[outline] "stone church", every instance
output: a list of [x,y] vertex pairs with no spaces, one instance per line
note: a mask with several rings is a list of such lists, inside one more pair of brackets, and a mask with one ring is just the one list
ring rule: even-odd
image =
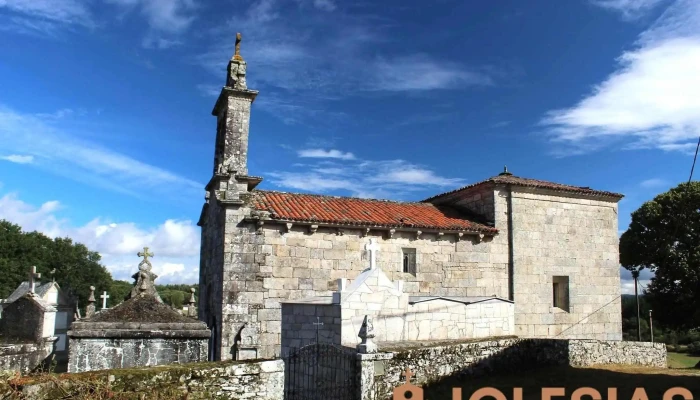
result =
[[247,65],[240,54],[240,35],[234,55],[228,64],[226,82],[211,113],[217,118],[214,163],[198,225],[202,227],[198,314],[212,331],[210,358],[218,360],[279,357],[282,337],[282,304],[289,301],[333,294],[342,280],[352,281],[368,268],[369,258],[366,246],[371,238],[377,243],[376,264],[390,280],[401,281],[403,291],[415,296],[441,296],[446,298],[497,297],[513,303],[514,334],[521,337],[583,338],[621,340],[620,279],[618,257],[618,204],[621,194],[515,176],[506,170],[479,182],[416,202],[404,202],[271,191],[255,189],[264,178],[248,175],[247,160],[251,106],[259,92],[246,88]]

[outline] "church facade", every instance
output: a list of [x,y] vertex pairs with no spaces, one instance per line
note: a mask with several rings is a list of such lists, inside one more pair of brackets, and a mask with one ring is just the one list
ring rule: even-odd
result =
[[201,234],[199,318],[212,330],[209,358],[219,360],[279,357],[282,337],[282,303],[315,296],[328,296],[338,289],[338,279],[351,281],[367,269],[369,253],[365,249],[372,237],[379,247],[375,263],[393,281],[402,281],[404,291],[413,295],[454,297],[493,296],[514,302],[514,331],[517,336],[621,340],[620,281],[618,254],[618,204],[621,194],[515,176],[506,170],[480,182],[416,202],[403,202],[268,191],[255,188],[263,179],[247,173],[247,154],[251,106],[259,92],[246,88],[247,65],[236,46],[236,53],[229,63],[227,79],[211,114],[217,118],[216,140],[212,178],[206,187],[205,200],[199,222]]

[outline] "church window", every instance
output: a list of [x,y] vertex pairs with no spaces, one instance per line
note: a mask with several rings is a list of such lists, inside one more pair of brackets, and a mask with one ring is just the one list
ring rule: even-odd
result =
[[403,264],[403,272],[412,274],[412,275],[416,276],[416,250],[413,248],[402,248]]
[[569,276],[553,276],[553,307],[561,309],[568,312],[569,310]]

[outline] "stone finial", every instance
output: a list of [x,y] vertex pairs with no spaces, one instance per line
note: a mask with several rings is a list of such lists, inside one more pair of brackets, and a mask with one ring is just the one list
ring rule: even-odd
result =
[[131,277],[136,280],[135,285],[130,294],[130,297],[134,297],[142,293],[150,294],[160,298],[157,294],[154,281],[158,276],[152,272],[152,266],[148,257],[154,257],[154,254],[150,252],[148,247],[144,247],[143,252],[138,252],[136,255],[143,258],[138,267],[139,271]]
[[86,307],[86,318],[90,318],[95,315],[95,288],[94,286],[90,286],[90,291],[91,289],[90,295],[88,299],[88,304]]
[[507,166],[504,166],[504,170],[498,175],[505,176],[509,176],[513,174],[511,173],[507,170]]
[[241,55],[240,54],[240,44],[242,40],[242,38],[241,33],[237,33],[236,36],[235,48],[234,59],[235,60],[243,61],[243,59]]
[[357,345],[357,349],[359,353],[365,354],[376,353],[377,351],[377,346],[373,341],[375,334],[372,319],[367,315],[365,315],[358,337],[361,339],[361,343]]
[[190,298],[188,302],[188,308],[187,312],[189,317],[197,317],[196,303],[195,292],[195,288],[190,288],[191,294]]

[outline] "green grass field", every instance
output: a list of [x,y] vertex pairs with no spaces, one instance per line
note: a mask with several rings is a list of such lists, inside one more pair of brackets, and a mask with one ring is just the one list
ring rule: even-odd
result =
[[694,356],[690,356],[683,353],[679,353],[669,352],[667,355],[668,364],[669,368],[692,368],[700,361],[700,357]]

